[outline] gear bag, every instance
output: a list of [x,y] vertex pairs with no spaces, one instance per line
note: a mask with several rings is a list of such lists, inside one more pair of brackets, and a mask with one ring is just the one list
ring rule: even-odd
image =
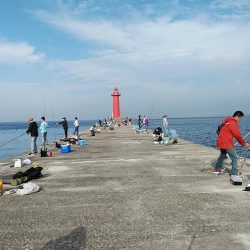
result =
[[13,179],[11,183],[12,186],[16,186],[29,181],[35,178],[38,178],[42,176],[41,170],[42,172],[43,168],[39,166],[34,164],[33,166],[24,172],[22,172],[20,171],[13,175]]

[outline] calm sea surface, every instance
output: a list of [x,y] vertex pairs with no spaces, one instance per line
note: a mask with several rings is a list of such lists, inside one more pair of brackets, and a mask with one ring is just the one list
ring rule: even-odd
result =
[[[169,118],[169,129],[175,129],[179,135],[180,138],[196,143],[205,145],[210,147],[214,147],[217,138],[216,131],[218,125],[224,118]],[[28,126],[27,122],[2,122],[0,125],[0,135],[1,133],[0,142],[0,159],[2,159],[10,157],[14,157],[22,152],[30,150],[30,135],[24,134]],[[53,142],[54,140],[59,139],[64,137],[64,132],[62,126],[58,125],[54,122],[48,122],[50,127],[48,130],[48,138],[49,142]],[[250,132],[250,116],[243,118],[240,124],[241,131],[243,136]],[[95,120],[84,120],[80,122],[80,131],[90,127],[97,121]],[[162,126],[161,119],[150,120],[150,128],[152,129],[158,126]],[[68,121],[69,131],[73,132],[73,121]],[[41,136],[39,136],[37,141],[38,146],[41,145]],[[237,148],[238,152],[242,152],[242,147],[238,146]],[[11,142],[6,144],[5,143],[17,137],[19,137]],[[246,154],[247,157],[249,157],[249,150]],[[250,136],[246,139],[250,142]],[[133,123],[137,124],[136,119]],[[40,122],[38,122],[38,126],[40,126]]]

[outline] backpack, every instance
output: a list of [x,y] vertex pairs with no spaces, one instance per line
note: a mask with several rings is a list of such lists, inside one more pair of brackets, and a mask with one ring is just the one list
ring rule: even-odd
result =
[[216,132],[218,136],[222,128],[225,124],[226,123],[223,123],[219,125],[218,126]]

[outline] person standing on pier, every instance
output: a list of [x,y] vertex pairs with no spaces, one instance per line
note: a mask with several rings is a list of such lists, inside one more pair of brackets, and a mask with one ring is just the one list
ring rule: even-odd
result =
[[74,133],[72,134],[77,135],[77,140],[79,137],[79,121],[77,117],[75,117],[75,120],[73,125],[74,127]]
[[68,137],[68,126],[67,121],[65,117],[61,118],[64,120],[62,121],[57,124],[62,124],[64,131],[65,135],[65,139],[69,138]]
[[162,119],[162,123],[164,131],[164,135],[167,136],[169,134],[168,123],[167,115],[164,115]]
[[47,142],[47,128],[49,127],[47,122],[45,121],[45,117],[43,117],[45,116],[41,117],[41,121],[42,121],[39,129],[40,129],[42,137],[42,146],[46,146]]
[[148,132],[147,129],[148,131],[149,121],[149,120],[147,116],[144,116],[143,119],[143,125],[146,131],[147,132]]
[[32,153],[28,154],[33,156],[37,154],[37,145],[36,143],[38,135],[38,128],[37,123],[32,119],[34,118],[30,116],[28,119],[29,125],[28,130],[27,128],[26,133],[29,134],[30,132],[31,138],[31,152]]
[[231,175],[238,175],[237,158],[237,154],[235,149],[233,140],[234,138],[243,146],[247,148],[250,146],[242,137],[241,133],[240,132],[238,123],[242,119],[244,115],[242,111],[237,111],[233,114],[232,118],[231,116],[224,119],[220,126],[219,125],[220,129],[218,136],[216,145],[220,150],[220,155],[213,170],[213,173],[218,174],[220,174],[223,163],[226,157],[226,154],[228,154],[232,161],[232,168]]
[[140,114],[138,117],[138,125],[140,131],[142,127],[142,119]]

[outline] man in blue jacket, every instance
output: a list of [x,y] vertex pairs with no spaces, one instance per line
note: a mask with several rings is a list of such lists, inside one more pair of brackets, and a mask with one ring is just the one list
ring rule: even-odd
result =
[[40,129],[42,137],[42,146],[46,146],[47,140],[47,128],[49,127],[47,122],[45,121],[45,117],[43,117],[45,116],[41,117],[41,121],[42,121],[39,129]]

